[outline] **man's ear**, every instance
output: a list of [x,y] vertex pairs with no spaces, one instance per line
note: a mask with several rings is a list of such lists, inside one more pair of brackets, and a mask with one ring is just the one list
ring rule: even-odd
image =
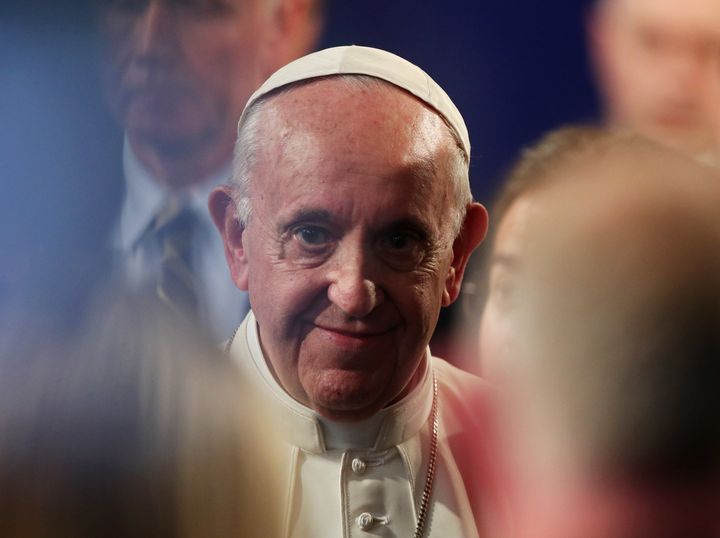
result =
[[232,187],[224,185],[214,189],[209,196],[208,205],[209,211],[215,225],[219,231],[224,243],[224,249],[231,276],[237,287],[245,292],[248,288],[248,270],[247,255],[244,240],[245,227],[237,217],[237,207],[233,195]]
[[442,306],[448,306],[456,300],[459,294],[465,270],[471,254],[476,247],[481,243],[485,236],[488,228],[488,214],[484,206],[478,203],[472,203],[468,208],[464,222],[460,233],[453,243],[453,259],[446,278],[442,299]]

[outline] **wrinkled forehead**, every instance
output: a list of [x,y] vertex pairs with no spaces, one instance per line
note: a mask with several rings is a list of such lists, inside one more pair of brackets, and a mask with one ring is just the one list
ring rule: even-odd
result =
[[437,170],[448,160],[446,156],[456,148],[455,141],[448,126],[435,111],[410,94],[380,79],[332,78],[310,81],[281,92],[258,104],[259,146],[260,158],[275,160],[279,154],[290,159],[296,156],[309,158],[317,152],[355,162],[360,161],[370,165],[374,163],[390,166],[414,166],[418,173],[434,176],[450,175]]
[[[361,131],[370,124],[381,130],[416,127],[420,125],[434,125],[439,130],[444,126],[449,130],[439,114],[425,103],[408,92],[388,82],[368,76],[343,75],[308,80],[286,88],[265,100],[264,107],[274,112],[277,117],[292,122],[296,125],[324,125],[331,124],[345,127],[349,130]],[[351,119],[355,120],[352,124],[346,120]]]
[[391,85],[327,79],[299,86],[263,102],[257,116],[257,147],[254,152],[254,169],[250,189],[255,204],[272,205],[277,210],[303,207],[320,208],[334,212],[370,215],[397,215],[411,210],[440,220],[450,206],[459,153],[448,127],[434,111],[409,94]]

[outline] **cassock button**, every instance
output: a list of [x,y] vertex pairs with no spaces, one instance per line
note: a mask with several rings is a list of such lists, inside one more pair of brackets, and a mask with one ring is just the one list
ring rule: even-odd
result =
[[359,458],[354,458],[351,463],[351,467],[353,472],[357,475],[363,475],[365,472],[367,467],[366,462]]
[[363,531],[367,531],[371,529],[376,519],[369,513],[366,512],[359,515],[356,520],[357,525],[359,529]]

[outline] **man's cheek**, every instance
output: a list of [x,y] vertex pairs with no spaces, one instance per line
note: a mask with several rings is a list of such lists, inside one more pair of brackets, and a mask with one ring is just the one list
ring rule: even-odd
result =
[[283,278],[272,281],[265,281],[264,286],[256,287],[262,297],[262,301],[267,308],[275,313],[278,320],[285,327],[299,324],[304,312],[306,312],[311,302],[312,292],[304,286],[297,286]]

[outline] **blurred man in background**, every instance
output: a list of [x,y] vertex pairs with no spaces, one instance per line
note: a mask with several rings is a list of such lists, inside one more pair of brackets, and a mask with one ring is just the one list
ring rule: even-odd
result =
[[589,22],[590,45],[607,118],[611,124],[627,127],[658,141],[707,160],[718,162],[718,112],[720,106],[720,4],[716,0],[598,0]]
[[248,310],[247,298],[234,287],[223,260],[221,240],[215,235],[206,206],[208,192],[229,177],[238,119],[248,97],[273,70],[312,49],[322,26],[320,0],[107,0],[100,9],[98,22],[103,43],[102,67],[105,90],[112,113],[126,132],[123,162],[126,190],[116,238],[117,249],[129,283],[135,287],[154,289],[168,304],[197,315],[217,337],[226,338]]

